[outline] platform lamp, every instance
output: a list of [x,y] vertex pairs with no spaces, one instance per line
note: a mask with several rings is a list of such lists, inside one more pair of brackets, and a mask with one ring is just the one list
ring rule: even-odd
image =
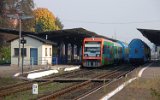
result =
[[[21,59],[21,45],[20,44],[21,44],[21,32],[22,32],[22,26],[21,26],[21,21],[26,19],[32,19],[33,18],[33,16],[25,16],[23,11],[20,9],[20,6],[21,6],[21,2],[23,2],[23,0],[20,1],[16,3],[15,7],[16,7],[16,14],[7,14],[7,17],[9,17],[9,18],[18,19],[19,22],[19,56],[18,56],[18,67],[20,67],[20,59]],[[22,75],[23,75],[23,65],[22,65]],[[23,64],[23,63],[22,63]]]

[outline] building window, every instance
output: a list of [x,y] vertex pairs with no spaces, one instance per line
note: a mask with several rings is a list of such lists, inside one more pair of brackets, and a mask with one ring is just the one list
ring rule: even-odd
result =
[[47,48],[45,48],[45,56],[49,56],[47,54]]
[[14,56],[19,56],[19,48],[14,48]]
[[[21,48],[21,55],[25,56],[27,55],[26,50],[26,48]],[[24,51],[23,52],[23,50],[24,50]],[[23,54],[24,54],[25,55],[23,55]]]
[[[14,48],[14,56],[19,56],[19,48]],[[24,51],[24,56],[26,56],[27,55],[26,48],[22,49],[24,48],[21,48],[21,57],[23,53],[23,49]]]
[[52,49],[50,47],[50,56],[52,56]]

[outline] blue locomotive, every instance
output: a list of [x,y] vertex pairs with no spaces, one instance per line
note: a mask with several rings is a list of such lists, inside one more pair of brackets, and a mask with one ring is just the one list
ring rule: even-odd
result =
[[151,52],[150,48],[146,43],[139,39],[133,39],[129,44],[129,60],[131,64],[136,64],[134,65],[141,64],[142,64],[150,60],[150,56],[151,58],[150,53]]

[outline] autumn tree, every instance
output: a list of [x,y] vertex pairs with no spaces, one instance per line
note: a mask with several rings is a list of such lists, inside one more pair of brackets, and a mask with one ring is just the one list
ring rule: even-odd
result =
[[57,20],[53,13],[51,12],[46,8],[36,8],[38,9],[34,10],[35,22],[35,32],[42,32],[49,31],[58,30],[63,28],[61,23],[59,19]]
[[[0,12],[0,27],[8,28],[17,29],[18,31],[18,24],[19,24],[17,20],[17,19],[8,18],[7,15],[11,14],[14,15],[18,15],[16,14],[23,15],[21,14],[28,16],[33,16],[34,3],[33,0],[0,0],[0,7],[1,5]],[[32,21],[33,23],[33,19],[31,20],[22,20],[22,30],[25,31],[30,31],[31,28],[29,28],[33,25]],[[16,21],[16,25],[15,23]],[[24,26],[26,27],[23,27]]]

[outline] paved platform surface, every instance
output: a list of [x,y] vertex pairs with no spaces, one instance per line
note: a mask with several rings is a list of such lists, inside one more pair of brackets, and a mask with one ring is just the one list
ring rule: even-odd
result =
[[109,99],[112,100],[156,100],[151,94],[151,88],[149,87],[153,87],[154,89],[154,86],[157,80],[160,80],[160,61],[156,61],[154,62],[153,62],[151,66],[150,66],[145,70],[144,71],[141,77],[127,86],[121,91],[115,95],[111,98]]
[[160,77],[160,61],[154,61],[156,62],[152,62],[154,63],[144,71],[142,75],[142,78],[155,78]]

